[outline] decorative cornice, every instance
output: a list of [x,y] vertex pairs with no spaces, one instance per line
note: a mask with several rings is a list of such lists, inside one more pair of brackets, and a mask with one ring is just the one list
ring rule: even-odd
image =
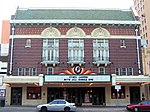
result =
[[[129,36],[123,35],[119,35],[115,36],[117,35],[112,35],[108,37],[101,36],[97,37],[92,37],[91,35],[87,35],[84,37],[75,37],[77,38],[81,38],[86,39],[84,38],[88,38],[92,39],[90,38],[95,39],[100,39],[98,38],[103,39],[136,39],[136,36]],[[73,38],[74,40],[74,37],[67,37],[66,35],[62,35],[58,37],[43,37],[40,35],[12,35],[14,36],[10,35],[10,38],[42,38],[40,39],[45,38],[54,38],[52,39],[59,38],[57,39],[62,38],[66,38],[70,39]],[[140,35],[139,38],[140,40]]]
[[45,23],[52,24],[103,24],[110,25],[108,24],[115,25],[113,24],[122,25],[140,25],[140,22],[138,21],[122,21],[108,20],[12,20],[11,19],[10,24],[21,24],[19,23],[28,24],[47,24]]

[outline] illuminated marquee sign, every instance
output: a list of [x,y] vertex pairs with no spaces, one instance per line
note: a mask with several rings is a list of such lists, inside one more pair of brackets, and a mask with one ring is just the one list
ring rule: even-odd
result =
[[111,78],[110,75],[45,75],[45,82],[111,82]]

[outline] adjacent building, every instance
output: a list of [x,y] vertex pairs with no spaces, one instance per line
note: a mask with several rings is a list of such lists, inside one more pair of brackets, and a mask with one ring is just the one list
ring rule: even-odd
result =
[[[150,1],[148,0],[133,0],[134,2],[134,7],[139,17],[139,20],[141,24],[140,25],[140,35],[142,39],[142,55],[143,71],[144,75],[150,76],[150,43],[149,45],[150,39],[150,16],[149,12],[150,8]],[[145,89],[150,91],[150,83],[149,83],[145,85]],[[148,93],[149,98],[150,100],[150,93]]]
[[42,9],[31,8],[25,9],[17,8],[14,19],[10,21],[11,28],[10,39],[10,50],[8,72],[8,76],[2,77],[1,75],[1,83],[7,84],[6,101],[6,105],[35,105],[52,101],[54,99],[63,98],[70,102],[75,102],[78,106],[87,105],[96,105],[113,106],[126,105],[130,103],[134,103],[139,101],[143,98],[148,99],[148,96],[144,96],[150,91],[145,90],[143,85],[150,82],[150,76],[143,76],[142,66],[141,47],[140,42],[139,27],[140,23],[137,19],[135,12],[131,9],[124,10],[116,9],[56,9],[54,8]]
[[[10,28],[10,24],[8,20],[3,20],[2,23],[2,29],[0,43],[1,41],[0,46],[0,75],[2,75],[6,76],[7,74],[8,57],[9,45]],[[6,90],[5,84],[2,84],[1,82],[0,87],[0,100],[3,99],[5,99],[5,88]]]
[[139,17],[140,23],[141,21],[140,31],[140,35],[144,41],[143,40],[143,45],[144,45],[142,50],[143,54],[143,63],[144,71],[143,71],[145,75],[149,75],[150,73],[150,61],[149,63],[150,59],[150,43],[149,45],[150,38],[149,40],[150,34],[150,26],[149,28],[150,24],[150,16],[149,12],[150,8],[150,1],[148,0],[133,0],[134,2],[134,6],[136,11],[137,11]]

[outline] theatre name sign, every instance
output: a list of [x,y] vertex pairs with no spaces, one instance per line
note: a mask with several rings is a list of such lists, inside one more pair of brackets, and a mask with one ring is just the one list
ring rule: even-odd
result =
[[47,82],[111,82],[111,76],[109,75],[45,75],[44,77],[44,81]]

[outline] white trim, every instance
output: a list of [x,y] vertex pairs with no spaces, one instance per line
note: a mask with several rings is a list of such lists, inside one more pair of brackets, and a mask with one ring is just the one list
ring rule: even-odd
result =
[[138,83],[139,81],[139,83],[143,82],[147,82],[150,83],[150,77],[148,76],[140,75],[138,76],[116,76],[116,82],[119,82],[124,83],[122,82],[127,83]]
[[11,24],[20,23],[27,23],[25,24],[30,23],[36,23],[40,24],[38,23],[46,24],[44,23],[54,24],[57,23],[55,24],[59,23],[66,24],[66,23],[70,24],[74,23],[79,24],[127,24],[138,25],[136,24],[140,25],[140,21],[122,21],[108,20],[71,20],[67,19],[69,20],[11,20],[10,22]]
[[[77,39],[81,38],[80,39],[88,38],[92,39],[90,38],[96,39],[100,39],[98,38],[103,39],[136,39],[136,36],[131,36],[119,35],[115,36],[117,35],[112,35],[109,37],[102,37],[104,36],[96,37],[92,37],[91,35],[87,35],[84,37],[76,37]],[[51,39],[58,38],[71,38],[69,39],[73,38],[74,40],[74,37],[67,37],[66,35],[62,35],[59,37],[43,37],[40,35],[13,35],[15,36],[10,35],[10,40],[13,36],[13,38],[42,38],[40,39],[47,38],[53,38]],[[141,39],[140,35],[138,39]]]
[[78,10],[114,10],[127,11],[132,11],[130,9],[126,9],[114,8],[106,8],[92,7],[28,7],[30,8],[26,7],[22,7],[20,8],[19,6],[18,10],[23,10],[36,9],[59,9],[57,10],[65,9]]

